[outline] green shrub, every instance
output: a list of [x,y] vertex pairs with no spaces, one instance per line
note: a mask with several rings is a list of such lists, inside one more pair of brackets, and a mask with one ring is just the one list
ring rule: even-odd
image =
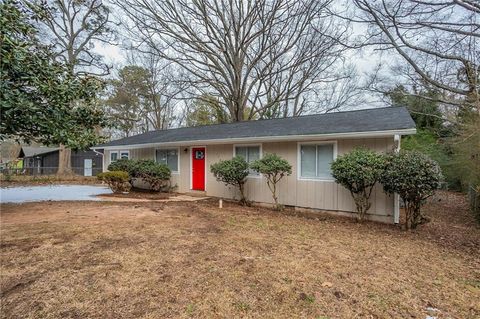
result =
[[417,151],[426,155],[437,162],[441,168],[444,179],[445,185],[448,189],[461,191],[465,189],[462,188],[462,180],[466,180],[462,176],[462,171],[465,166],[460,159],[455,159],[456,155],[451,144],[451,138],[439,138],[438,133],[426,130],[417,129],[417,134],[411,135],[403,136],[401,142],[402,150]]
[[142,179],[149,184],[154,191],[159,191],[163,188],[168,185],[171,176],[171,172],[169,168],[164,164],[157,163],[152,160],[138,160],[134,166],[132,173],[133,177]]
[[275,205],[275,209],[281,210],[284,207],[278,204],[278,198],[276,193],[277,187],[277,183],[285,176],[291,175],[292,171],[292,167],[290,163],[276,154],[267,154],[262,158],[255,161],[249,166],[257,172],[262,174],[267,180],[267,185],[272,193]]
[[127,172],[132,178],[138,162],[137,160],[125,159],[120,159],[114,162],[113,162],[108,166],[108,170],[111,171],[122,171]]
[[249,204],[245,197],[244,191],[244,187],[248,174],[248,164],[243,157],[237,156],[229,160],[223,160],[211,165],[210,169],[213,174],[217,180],[226,184],[227,185],[231,185],[239,188],[241,197],[239,202],[244,205]]
[[115,161],[108,166],[108,170],[116,171],[120,171],[127,172],[129,176],[129,180],[130,184],[133,184],[133,179],[138,178],[143,180],[149,184],[153,191],[159,191],[168,184],[171,176],[171,172],[169,168],[164,164],[158,163],[153,160],[144,160],[124,159]]
[[131,186],[129,182],[129,176],[127,172],[121,171],[111,171],[107,172],[99,173],[97,176],[98,179],[108,184],[109,188],[115,193],[127,192],[130,190]]
[[363,221],[367,212],[371,206],[370,198],[375,185],[382,175],[385,165],[385,156],[368,149],[362,148],[356,148],[350,152],[337,158],[331,165],[332,170],[332,174],[336,182],[346,188],[351,194],[354,200],[359,220]]
[[440,186],[440,182],[442,177],[440,168],[438,164],[425,155],[415,151],[400,151],[402,152],[392,154],[387,157],[387,162],[386,167],[381,177],[380,181],[383,185],[385,191],[389,193],[398,193],[404,204],[406,217],[405,224],[406,229],[415,228],[424,220],[420,210],[422,205],[428,197],[432,196],[437,188]]

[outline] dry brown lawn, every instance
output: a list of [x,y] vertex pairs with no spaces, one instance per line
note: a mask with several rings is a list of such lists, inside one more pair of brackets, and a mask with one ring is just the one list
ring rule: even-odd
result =
[[359,224],[349,219],[326,217],[311,219],[296,217],[258,208],[243,208],[229,202],[221,211],[214,201],[187,203],[161,203],[53,202],[1,205],[1,318],[309,318],[425,318],[428,314],[440,318],[480,318],[480,233],[466,209],[464,197],[445,192],[426,207],[433,221],[414,232],[404,232],[393,226],[370,223]]

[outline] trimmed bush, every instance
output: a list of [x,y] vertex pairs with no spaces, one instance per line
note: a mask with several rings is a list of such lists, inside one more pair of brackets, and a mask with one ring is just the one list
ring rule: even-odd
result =
[[129,183],[129,173],[122,171],[110,171],[108,172],[99,173],[97,176],[98,179],[108,184],[109,188],[115,193],[128,192],[132,186]]
[[130,178],[134,178],[133,177],[137,162],[136,160],[124,159],[120,159],[108,165],[108,170],[111,171],[122,171],[127,172],[130,176]]
[[346,188],[350,193],[354,200],[359,220],[363,221],[367,212],[371,206],[370,198],[375,185],[382,176],[385,166],[385,156],[368,149],[362,148],[356,148],[350,152],[337,158],[331,165],[332,170],[332,174],[336,182]]
[[141,160],[121,159],[112,163],[108,166],[108,170],[127,172],[129,177],[129,183],[133,185],[133,179],[140,178],[149,184],[152,190],[159,191],[163,188],[168,185],[171,175],[170,169],[164,164],[157,163],[153,160]]
[[227,185],[231,185],[239,188],[241,197],[239,202],[243,205],[247,205],[248,203],[244,193],[244,187],[248,174],[248,164],[243,157],[237,156],[229,160],[223,160],[211,165],[210,169],[213,174],[217,180],[226,184]]
[[436,189],[440,186],[440,182],[442,177],[440,168],[438,164],[425,155],[415,151],[401,151],[401,152],[387,156],[386,168],[380,179],[385,191],[389,193],[398,193],[404,204],[406,217],[405,224],[406,229],[412,228],[416,228],[424,219],[421,213],[421,207],[427,198],[433,195]]
[[279,210],[283,209],[283,206],[278,204],[278,198],[276,193],[277,187],[277,183],[285,176],[291,175],[292,171],[292,167],[290,163],[276,154],[267,154],[262,158],[255,161],[249,166],[257,172],[262,174],[267,180],[267,185],[272,193],[275,205],[275,209]]
[[159,191],[168,185],[171,177],[171,172],[169,168],[164,164],[157,163],[152,160],[138,160],[134,166],[132,174],[134,178],[140,178],[147,182],[154,191]]

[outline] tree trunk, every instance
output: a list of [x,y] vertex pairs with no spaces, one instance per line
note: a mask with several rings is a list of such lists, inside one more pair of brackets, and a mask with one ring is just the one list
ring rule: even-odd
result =
[[72,175],[73,173],[71,166],[71,149],[67,148],[65,145],[61,144],[59,148],[59,158],[57,175]]
[[273,183],[272,189],[272,193],[275,205],[275,209],[278,209],[279,210],[278,198],[276,194],[276,183]]
[[244,185],[243,183],[239,183],[239,188],[241,196],[240,203],[245,206],[248,204],[248,203],[245,197],[244,190]]
[[423,216],[421,212],[421,206],[420,202],[417,202],[417,203],[413,205],[411,216],[412,221],[411,223],[411,227],[412,229],[416,229],[418,225],[422,224],[428,221],[428,219]]
[[361,222],[365,220],[365,216],[367,212],[370,208],[371,204],[369,201],[369,197],[365,191],[364,192],[360,194],[352,193],[356,207],[358,215],[358,216],[357,220]]
[[272,192],[272,196],[274,200],[274,209],[277,210],[282,210],[282,206],[278,204],[278,198],[276,194],[276,181],[273,181],[267,180],[267,185],[271,191]]
[[412,219],[413,209],[412,205],[408,202],[406,202],[404,206],[405,206],[405,228],[406,230],[410,230],[412,227]]

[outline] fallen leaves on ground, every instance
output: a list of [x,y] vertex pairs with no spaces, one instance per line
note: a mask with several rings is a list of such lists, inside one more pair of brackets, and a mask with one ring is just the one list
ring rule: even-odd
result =
[[415,231],[405,232],[392,225],[372,223],[358,223],[351,219],[323,216],[317,220],[296,217],[262,208],[244,207],[225,202],[223,209],[218,209],[216,201],[155,203],[53,202],[1,205],[1,296],[1,318],[305,318],[423,318],[433,313],[438,318],[474,318],[480,316],[480,231],[469,214],[463,194],[442,193],[430,201],[424,212],[433,220]]

